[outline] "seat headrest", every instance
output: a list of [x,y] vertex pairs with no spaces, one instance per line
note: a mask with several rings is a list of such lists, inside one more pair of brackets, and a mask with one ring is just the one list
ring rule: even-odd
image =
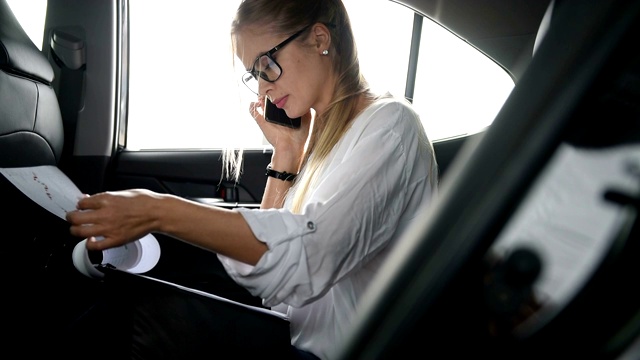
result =
[[31,40],[15,17],[11,9],[5,0],[0,0],[0,68],[8,72],[17,73],[29,78],[49,84],[53,81],[54,73],[47,59]]

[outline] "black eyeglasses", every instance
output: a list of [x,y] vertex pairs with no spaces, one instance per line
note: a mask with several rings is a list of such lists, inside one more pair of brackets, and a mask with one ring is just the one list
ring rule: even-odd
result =
[[276,52],[281,49],[300,35],[310,27],[306,25],[306,27],[292,35],[288,38],[265,53],[257,57],[251,69],[247,73],[242,76],[242,81],[250,90],[258,95],[259,78],[269,82],[276,82],[282,74],[282,69],[278,63],[273,59],[272,55]]

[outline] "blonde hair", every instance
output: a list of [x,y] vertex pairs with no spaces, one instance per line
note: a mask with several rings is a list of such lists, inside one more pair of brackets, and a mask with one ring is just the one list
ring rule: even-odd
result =
[[[309,191],[322,171],[323,164],[333,148],[349,128],[351,122],[358,114],[361,98],[374,99],[367,82],[361,72],[349,16],[341,0],[307,0],[303,1],[287,0],[242,0],[232,24],[231,31],[234,47],[233,35],[238,33],[245,27],[253,25],[264,25],[265,29],[276,33],[289,35],[311,24],[322,23],[329,29],[331,36],[331,47],[329,51],[337,81],[331,102],[323,113],[316,114],[305,154],[302,162],[301,171],[293,187],[292,212],[301,212]],[[238,166],[242,163],[238,158],[242,153],[237,151],[235,158],[231,152],[224,157],[226,170],[238,176]]]

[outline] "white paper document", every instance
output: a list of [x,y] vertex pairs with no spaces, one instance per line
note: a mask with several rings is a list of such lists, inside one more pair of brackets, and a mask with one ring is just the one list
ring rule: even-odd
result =
[[[17,188],[36,203],[53,214],[66,221],[66,213],[76,210],[76,204],[84,195],[74,183],[58,168],[54,166],[37,166],[35,167],[7,168],[0,168],[0,172]],[[138,240],[119,247],[103,250],[101,264],[110,264],[119,269],[135,273],[142,273],[150,270],[158,263],[160,256],[160,245],[153,235],[149,234]],[[86,239],[76,245],[72,254],[72,261],[77,270],[88,277],[100,277],[104,275],[90,261],[86,247]]]
[[66,212],[75,210],[77,202],[83,195],[74,183],[58,168],[54,166],[39,166],[35,167],[9,168],[0,168],[0,172],[15,186],[28,197],[45,209],[62,219],[66,221]]
[[[152,269],[158,263],[160,256],[160,247],[158,242],[153,235],[149,234],[142,238],[131,243],[102,251],[102,259],[100,264],[109,264],[118,269],[134,273],[143,273]],[[91,262],[86,246],[86,239],[78,243],[74,248],[72,255],[72,260],[74,265],[79,272],[89,277],[97,278],[101,278],[105,275],[95,267],[97,266]]]
[[[66,212],[75,210],[78,200],[84,196],[74,183],[59,169],[54,166],[39,166],[37,167],[11,168],[0,168],[0,172],[17,188],[32,200],[47,210],[66,221]],[[160,259],[160,245],[156,238],[150,233],[140,239],[122,246],[109,249],[102,251],[100,264],[92,263],[86,248],[87,238],[77,243],[72,252],[71,260],[78,271],[87,277],[100,279],[105,276],[96,266],[109,264],[120,270],[135,274],[141,274],[153,269]],[[143,276],[144,278],[206,297],[233,304],[259,312],[271,315],[288,321],[288,317],[278,312],[237,302],[211,294],[154,278]]]

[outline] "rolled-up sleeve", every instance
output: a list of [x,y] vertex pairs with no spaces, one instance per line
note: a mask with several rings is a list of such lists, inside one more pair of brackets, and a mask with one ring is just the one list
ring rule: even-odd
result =
[[243,216],[257,238],[268,245],[268,250],[254,267],[218,255],[227,271],[234,280],[245,287],[254,295],[262,298],[266,307],[284,303],[296,307],[303,306],[324,295],[333,285],[387,245],[394,236],[407,202],[412,197],[407,194],[417,187],[427,186],[425,176],[417,179],[410,177],[411,170],[421,166],[419,170],[424,175],[429,164],[412,164],[421,152],[419,141],[414,135],[405,135],[411,131],[398,124],[403,117],[398,108],[389,109],[381,108],[389,114],[377,114],[378,122],[367,123],[344,139],[337,147],[330,164],[325,170],[317,185],[311,193],[301,214],[295,214],[285,209],[237,209]]

